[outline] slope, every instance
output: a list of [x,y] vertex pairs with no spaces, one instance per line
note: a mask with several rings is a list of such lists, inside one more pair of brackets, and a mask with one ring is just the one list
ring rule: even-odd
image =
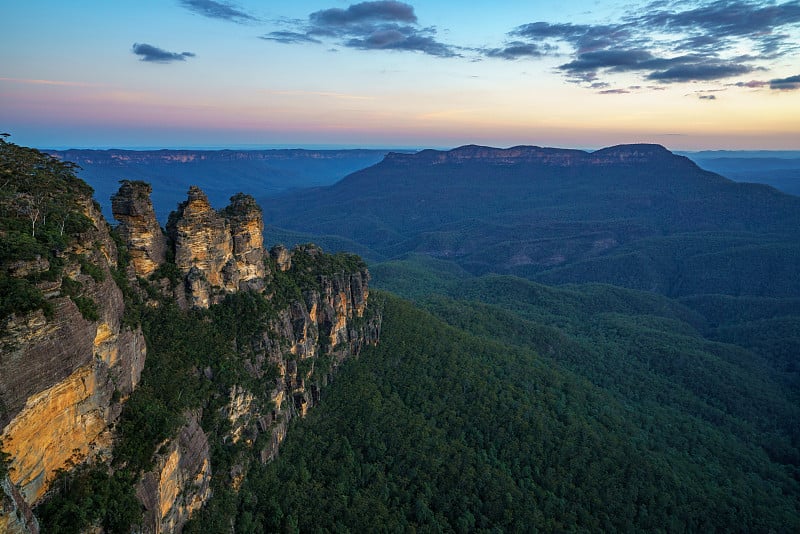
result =
[[[800,241],[794,230],[800,226],[800,199],[765,186],[734,183],[656,145],[625,145],[588,153],[583,151],[519,147],[506,150],[469,146],[443,152],[429,150],[414,154],[389,154],[381,163],[353,174],[333,186],[297,192],[264,203],[265,219],[275,226],[307,234],[340,235],[372,250],[371,260],[394,258],[412,252],[453,260],[473,274],[508,273],[555,283],[582,281],[608,282],[675,295],[693,294],[707,282],[696,267],[712,260],[716,269],[715,291],[733,294],[775,295],[800,293],[793,266],[800,255]],[[630,270],[632,255],[637,272],[627,280],[618,273]],[[761,287],[746,283],[755,278],[765,283]]]
[[382,343],[348,364],[316,413],[294,427],[280,458],[246,481],[238,501],[236,532],[292,530],[311,531],[323,525],[335,531],[368,531],[379,525],[382,530],[464,531],[681,530],[688,531],[763,530],[790,531],[800,527],[797,504],[798,484],[795,468],[770,459],[764,450],[723,421],[710,421],[689,408],[661,407],[656,402],[624,400],[611,388],[593,385],[562,365],[562,353],[569,350],[567,341],[546,356],[524,347],[476,337],[392,297],[387,297]]

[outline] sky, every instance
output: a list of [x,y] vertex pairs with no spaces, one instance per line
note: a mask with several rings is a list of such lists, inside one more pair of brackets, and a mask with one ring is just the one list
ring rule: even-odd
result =
[[400,1],[114,0],[4,0],[0,22],[0,131],[11,133],[11,142],[41,148],[201,148],[314,147],[448,148],[471,143],[502,147],[522,144],[593,149],[623,143],[656,142],[675,150],[732,149],[800,150],[800,0],[754,1],[737,0],[628,2],[579,0]]

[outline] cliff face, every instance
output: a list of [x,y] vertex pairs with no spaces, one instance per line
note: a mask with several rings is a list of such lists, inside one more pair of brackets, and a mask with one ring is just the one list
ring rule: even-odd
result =
[[117,193],[112,198],[112,209],[114,218],[121,222],[118,228],[120,236],[124,241],[130,255],[132,265],[136,275],[147,278],[165,261],[167,248],[166,238],[162,232],[157,220],[150,197],[152,189],[149,184],[142,182],[132,182],[125,180]]
[[140,329],[132,330],[121,323],[124,310],[122,294],[112,279],[110,268],[116,265],[117,250],[104,221],[87,198],[82,206],[96,228],[81,235],[62,253],[65,263],[61,280],[39,282],[54,312],[48,318],[41,310],[9,319],[2,340],[2,372],[0,376],[0,400],[4,409],[1,416],[3,449],[12,456],[9,476],[29,504],[36,503],[47,490],[57,470],[107,454],[111,443],[110,427],[120,414],[121,402],[136,386],[144,364],[146,346]]
[[181,529],[193,512],[200,508],[211,495],[210,483],[211,473],[208,438],[200,426],[197,413],[187,415],[187,422],[181,429],[177,438],[166,444],[164,452],[159,453],[155,469],[145,474],[137,485],[136,493],[145,510],[142,531],[153,534],[177,532]]
[[[141,530],[149,533],[180,532],[187,521],[212,498],[215,479],[237,491],[251,463],[273,459],[293,417],[304,415],[320,398],[320,390],[343,360],[378,340],[380,317],[367,310],[369,272],[356,257],[329,257],[312,245],[289,250],[277,246],[271,255],[264,252],[262,213],[251,196],[235,195],[226,209],[214,212],[202,190],[191,188],[188,199],[170,219],[168,242],[155,221],[148,184],[125,181],[113,199],[114,213],[120,222],[119,234],[131,260],[126,272],[117,268],[118,251],[108,226],[89,197],[80,199],[80,208],[89,226],[53,257],[0,262],[0,275],[34,280],[45,301],[40,308],[0,317],[0,440],[11,461],[0,492],[0,532],[39,532],[31,507],[62,492],[51,486],[57,473],[85,463],[113,477],[120,473],[137,480],[132,510],[143,510]],[[186,320],[213,321],[215,311],[202,310],[240,291],[268,312],[244,337],[234,334],[235,352],[210,359],[211,366],[192,364],[182,369],[208,388],[206,398],[196,400],[175,424],[181,427],[161,433],[144,460],[118,459],[116,445],[130,443],[121,409],[141,380],[147,345],[141,328],[129,328],[132,316],[147,327],[147,336],[175,324],[147,323],[148,312],[173,307]],[[165,424],[168,402],[147,404],[147,423]],[[236,444],[234,459],[216,471],[212,449]],[[127,301],[136,310],[124,319]],[[148,443],[134,440],[138,451]],[[171,245],[176,264],[169,263]],[[95,518],[95,531],[103,521]],[[270,270],[280,275],[280,284]]]
[[221,300],[225,294],[243,289],[262,290],[265,274],[263,242],[263,223],[261,212],[252,197],[240,194],[232,197],[230,206],[218,214],[211,206],[205,194],[193,185],[188,192],[188,200],[180,205],[177,212],[170,217],[167,230],[174,244],[176,266],[185,278],[187,295],[192,306],[204,308]]
[[632,144],[611,147],[592,152],[570,149],[546,148],[534,146],[518,146],[506,149],[471,145],[459,147],[448,151],[424,150],[414,154],[389,153],[384,160],[385,163],[399,165],[426,165],[472,163],[476,162],[497,165],[539,164],[556,167],[630,165],[661,162],[673,166],[677,164],[694,167],[693,163],[686,158],[674,155],[661,145],[649,144]]
[[[265,335],[260,347],[280,371],[270,395],[275,408],[270,414],[256,413],[244,420],[252,421],[249,431],[251,435],[258,435],[260,428],[271,428],[270,444],[260,452],[263,461],[273,458],[285,436],[289,421],[295,416],[304,416],[319,400],[320,388],[326,384],[338,366],[348,357],[357,355],[365,345],[377,343],[380,332],[380,316],[366,317],[366,304],[369,293],[368,286],[369,274],[366,268],[352,273],[340,273],[320,279],[320,290],[306,291],[303,301],[298,301],[282,312]],[[305,254],[308,250],[298,249]]]

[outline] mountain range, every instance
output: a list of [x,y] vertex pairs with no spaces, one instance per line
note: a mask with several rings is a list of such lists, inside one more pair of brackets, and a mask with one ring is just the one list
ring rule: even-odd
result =
[[332,236],[360,245],[358,252],[375,262],[417,253],[451,261],[475,275],[491,272],[516,275],[548,283],[581,282],[604,282],[671,295],[686,295],[698,292],[782,296],[800,296],[800,282],[794,271],[800,252],[800,199],[763,185],[733,182],[657,145],[623,145],[592,152],[531,147],[504,149],[468,146],[445,152],[428,150],[413,154],[389,154],[380,163],[352,174],[334,185],[293,192],[261,200],[268,226],[267,240],[290,241]]

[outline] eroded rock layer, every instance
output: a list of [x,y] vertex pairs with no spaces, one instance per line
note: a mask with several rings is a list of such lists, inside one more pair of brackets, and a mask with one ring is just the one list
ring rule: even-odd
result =
[[123,325],[124,304],[121,292],[111,277],[110,268],[115,265],[117,252],[106,223],[88,198],[84,204],[85,215],[91,219],[95,228],[74,241],[63,254],[65,261],[60,281],[41,281],[40,285],[51,305],[52,315],[48,317],[41,310],[19,317],[11,316],[1,340],[0,399],[3,449],[11,455],[9,477],[29,504],[35,504],[48,489],[57,471],[109,453],[111,443],[109,429],[120,413],[122,401],[137,384],[144,365],[146,346],[141,330],[133,330]]
[[211,470],[208,439],[199,424],[199,414],[187,414],[187,422],[181,429],[177,437],[164,446],[158,456],[155,468],[143,476],[136,489],[137,496],[145,508],[142,532],[154,534],[179,532],[194,511],[198,509],[207,501],[211,494],[210,484]]
[[193,185],[189,191],[187,201],[181,204],[176,212],[171,215],[167,230],[173,242],[176,266],[184,277],[190,305],[205,308],[220,301],[224,294],[244,289],[263,290],[265,274],[265,253],[263,247],[263,222],[260,210],[251,196],[240,193],[231,198],[231,205],[218,213],[212,208],[202,190]]
[[167,248],[166,239],[157,220],[150,197],[152,189],[150,185],[144,182],[123,180],[119,190],[112,198],[112,210],[114,218],[120,222],[119,232],[127,247],[135,274],[142,277],[148,277],[165,261]]

